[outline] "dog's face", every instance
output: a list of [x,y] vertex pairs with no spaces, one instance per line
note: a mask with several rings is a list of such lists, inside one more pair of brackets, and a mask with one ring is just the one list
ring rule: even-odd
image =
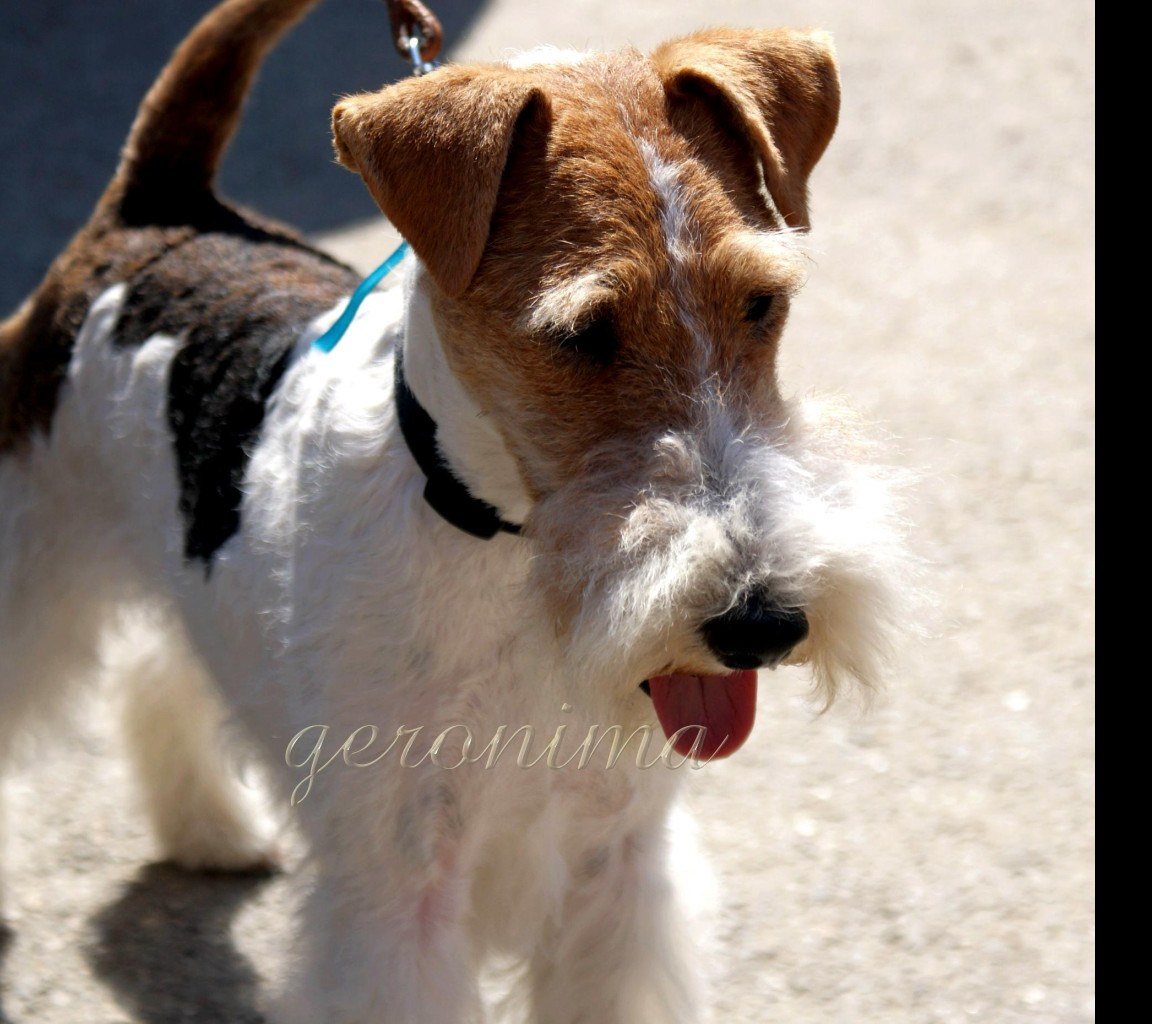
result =
[[830,43],[821,33],[716,31],[666,44],[653,54],[560,55],[547,62],[446,70],[339,104],[333,118],[339,155],[363,176],[383,209],[414,246],[433,281],[432,305],[447,362],[481,409],[496,423],[534,505],[528,528],[539,551],[533,580],[570,651],[627,689],[650,677],[720,678],[792,657],[813,660],[830,687],[841,670],[868,678],[881,641],[887,540],[868,533],[875,511],[859,507],[861,471],[815,436],[777,389],[776,356],[789,305],[807,270],[799,233],[807,226],[807,178],[835,129],[840,94]]

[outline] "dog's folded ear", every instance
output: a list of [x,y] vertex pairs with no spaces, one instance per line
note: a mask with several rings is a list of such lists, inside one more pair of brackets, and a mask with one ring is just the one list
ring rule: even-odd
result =
[[464,292],[476,271],[486,244],[503,173],[517,124],[531,109],[547,107],[545,95],[522,75],[512,69],[447,67],[425,77],[405,79],[378,92],[347,97],[334,108],[332,121],[336,151],[341,164],[361,175],[381,209],[416,251],[441,289],[452,297]]
[[838,121],[840,94],[837,66],[830,37],[822,31],[780,30],[767,31],[720,29],[707,30],[665,44],[652,53],[670,100],[698,99],[727,108],[719,112],[725,120],[737,124],[759,158],[766,186],[781,216],[790,227],[808,228],[807,179],[829,142]]

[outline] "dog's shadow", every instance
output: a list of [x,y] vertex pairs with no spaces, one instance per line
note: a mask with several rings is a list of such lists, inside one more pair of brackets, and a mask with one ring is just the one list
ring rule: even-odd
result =
[[258,1007],[259,979],[254,967],[231,941],[231,922],[238,912],[273,876],[266,874],[191,873],[166,864],[154,864],[142,869],[116,902],[102,910],[91,922],[94,934],[86,955],[92,968],[101,981],[108,985],[141,1024],[264,1024],[265,1019]]
[[[4,962],[12,941],[12,933],[7,925],[0,919],[0,975],[2,975]],[[0,983],[0,1024],[11,1024],[11,1020],[5,1011],[3,1003],[3,985]]]

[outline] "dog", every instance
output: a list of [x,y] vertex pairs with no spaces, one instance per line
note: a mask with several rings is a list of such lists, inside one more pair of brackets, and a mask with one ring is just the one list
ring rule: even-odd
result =
[[[0,752],[67,707],[103,664],[124,690],[127,743],[163,855],[189,868],[249,869],[276,859],[220,754],[222,740],[249,743],[308,841],[315,880],[300,920],[298,962],[275,1019],[310,1024],[457,1024],[485,1020],[479,968],[494,957],[515,965],[523,1017],[544,1024],[664,1024],[702,1020],[699,980],[668,859],[668,826],[684,759],[732,755],[752,730],[758,669],[805,663],[828,701],[844,679],[875,686],[904,619],[903,529],[890,480],[852,418],[836,405],[786,399],[777,380],[777,353],[790,302],[806,276],[807,181],[837,125],[840,88],[831,40],[820,31],[702,31],[643,54],[534,51],[495,65],[447,66],[335,105],[335,149],[411,246],[398,287],[369,295],[334,348],[318,347],[358,282],[353,272],[283,228],[226,205],[213,193],[213,177],[261,58],[317,0],[226,0],[191,32],[144,100],[115,175],[92,217],[0,334]],[[662,741],[663,764],[599,763],[596,734]],[[528,759],[491,756],[531,738]]]

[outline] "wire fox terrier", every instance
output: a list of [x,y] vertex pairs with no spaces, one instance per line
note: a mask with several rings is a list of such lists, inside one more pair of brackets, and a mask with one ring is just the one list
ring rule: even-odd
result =
[[[667,43],[650,54],[536,51],[497,65],[452,66],[339,102],[333,116],[336,150],[411,245],[399,288],[370,295],[333,351],[316,347],[357,282],[352,272],[281,227],[228,207],[213,195],[213,176],[262,55],[316,0],[227,0],[193,30],[144,100],[115,176],[91,219],[0,334],[0,753],[72,700],[134,608],[147,622],[112,664],[126,691],[127,738],[163,854],[186,866],[241,869],[268,861],[271,852],[217,753],[224,724],[255,747],[307,837],[317,875],[300,924],[301,967],[283,999],[279,1018],[311,1024],[454,1024],[484,1020],[478,966],[494,954],[519,962],[523,1013],[540,1024],[665,1024],[700,1020],[694,973],[665,855],[678,772],[549,757],[548,764],[484,763],[472,744],[534,728],[539,736],[653,732],[680,753],[727,756],[753,728],[757,669],[805,662],[829,700],[842,678],[874,682],[901,617],[900,529],[885,479],[845,414],[781,396],[775,361],[791,297],[805,278],[806,180],[835,130],[840,96],[831,42],[822,32],[709,30]],[[440,756],[383,762],[384,741],[423,728]],[[334,755],[366,771],[298,772]]]

